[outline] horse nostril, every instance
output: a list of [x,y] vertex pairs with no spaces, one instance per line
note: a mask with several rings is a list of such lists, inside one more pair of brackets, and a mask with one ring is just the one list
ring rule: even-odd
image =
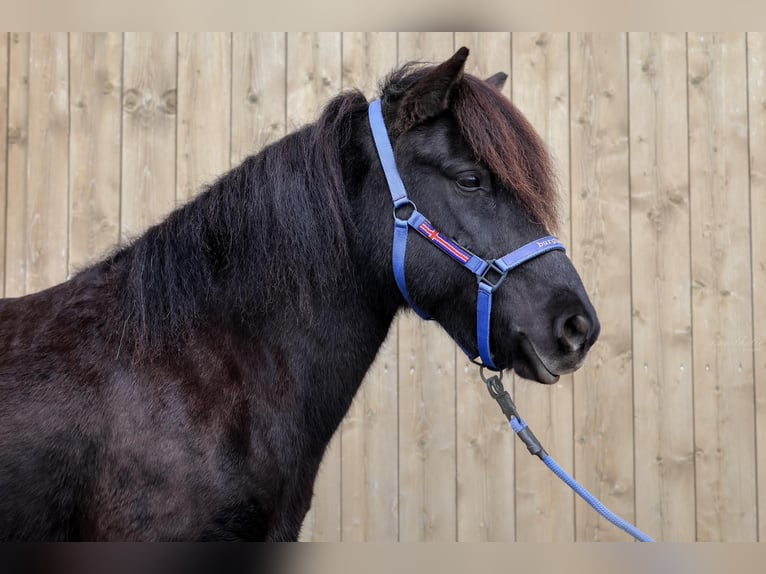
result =
[[586,317],[580,314],[576,314],[568,317],[561,323],[558,335],[560,340],[566,349],[571,352],[578,351],[587,341],[591,331],[592,325],[590,320]]

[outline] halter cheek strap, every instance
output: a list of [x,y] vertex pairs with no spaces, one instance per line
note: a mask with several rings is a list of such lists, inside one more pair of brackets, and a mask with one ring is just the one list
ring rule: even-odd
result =
[[[485,366],[496,370],[490,348],[490,323],[493,293],[503,282],[510,271],[522,264],[549,251],[565,249],[558,239],[552,236],[542,237],[519,248],[498,259],[486,260],[474,254],[438,231],[409,198],[397,168],[393,151],[383,119],[380,100],[374,100],[368,107],[369,120],[378,155],[382,165],[393,203],[394,234],[393,245],[393,272],[398,288],[411,308],[422,318],[427,320],[431,317],[413,302],[406,287],[405,266],[407,243],[410,228],[415,230],[455,261],[476,275],[478,283],[477,312],[477,339],[478,355],[462,348],[471,361],[480,356]],[[408,209],[410,213],[406,217],[402,212]]]

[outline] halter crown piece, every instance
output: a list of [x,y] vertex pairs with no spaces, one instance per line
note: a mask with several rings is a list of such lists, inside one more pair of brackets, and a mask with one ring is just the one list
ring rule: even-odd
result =
[[[380,99],[370,103],[368,112],[370,125],[378,154],[384,171],[393,203],[394,234],[393,247],[393,270],[396,283],[405,300],[421,318],[430,319],[429,315],[413,303],[407,289],[405,278],[405,264],[407,243],[410,227],[428,240],[458,263],[476,275],[478,282],[477,317],[477,339],[478,355],[462,349],[473,362],[479,355],[486,367],[497,371],[490,349],[490,322],[493,292],[500,287],[511,270],[532,259],[553,250],[565,250],[564,246],[556,237],[546,236],[526,244],[498,259],[486,260],[474,254],[438,231],[407,196],[406,189],[397,169],[393,151],[383,117]],[[405,206],[409,207],[411,212],[407,219],[400,218],[397,214]]]

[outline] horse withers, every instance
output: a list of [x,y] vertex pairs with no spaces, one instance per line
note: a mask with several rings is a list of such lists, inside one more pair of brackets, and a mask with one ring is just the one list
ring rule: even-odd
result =
[[[0,301],[0,540],[295,540],[311,501],[313,484],[324,452],[398,312],[407,306],[392,274],[392,201],[368,120],[368,101],[353,90],[331,100],[317,120],[253,155],[139,238],[61,284],[36,294]],[[504,73],[483,81],[462,71],[469,51],[462,49],[439,66],[407,65],[390,75],[381,88],[381,110],[399,173],[412,201],[443,234],[483,258],[498,257],[554,230],[556,223],[556,184],[544,144],[518,110],[500,92]],[[599,323],[575,269],[562,251],[550,251],[513,270],[494,293],[489,340],[494,366],[546,384],[579,367],[598,335]],[[413,304],[428,312],[468,354],[478,355],[476,278],[411,231],[405,263],[407,288]]]

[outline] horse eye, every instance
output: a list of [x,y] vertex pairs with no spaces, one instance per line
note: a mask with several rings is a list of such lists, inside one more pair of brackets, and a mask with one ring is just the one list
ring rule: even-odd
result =
[[478,175],[471,173],[469,174],[463,174],[458,177],[457,183],[463,190],[468,191],[474,191],[481,188],[481,181]]

